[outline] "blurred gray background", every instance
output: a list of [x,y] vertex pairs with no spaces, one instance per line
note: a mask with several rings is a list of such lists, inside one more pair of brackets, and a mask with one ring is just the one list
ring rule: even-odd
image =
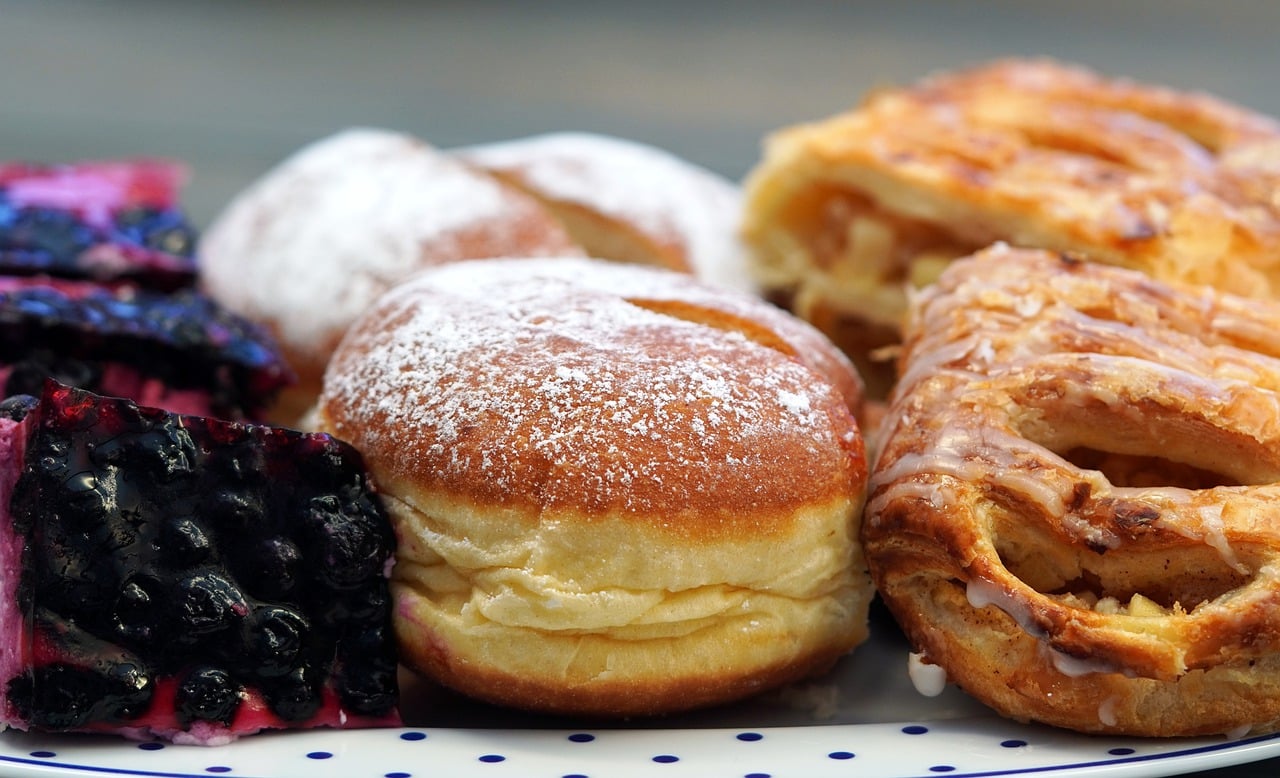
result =
[[[197,224],[206,225],[231,196],[296,148],[350,125],[378,126],[409,132],[443,147],[564,129],[600,131],[649,142],[737,179],[757,161],[762,137],[772,129],[844,110],[869,88],[1006,55],[1046,55],[1090,65],[1102,71],[1216,94],[1280,116],[1280,2],[1235,0],[1086,0],[1055,2],[1005,0],[873,2],[644,0],[587,2],[391,2],[203,0],[0,0],[0,158],[53,162],[143,154],[185,160],[192,176],[183,200]],[[1215,778],[1258,778],[1280,774],[1280,762],[1209,773]]]
[[852,104],[868,88],[1005,55],[1045,54],[1088,64],[1107,72],[1212,92],[1279,115],[1280,3],[1216,0],[1037,2],[978,0],[971,2],[705,2],[666,0],[619,2],[424,2],[73,0],[0,0],[0,156],[48,161],[156,154],[185,160],[193,173],[184,199],[196,223],[206,224],[229,197],[295,148],[352,124],[405,130],[443,147],[559,129],[597,130],[653,143],[737,179],[757,160],[762,135],[782,125],[832,114]]

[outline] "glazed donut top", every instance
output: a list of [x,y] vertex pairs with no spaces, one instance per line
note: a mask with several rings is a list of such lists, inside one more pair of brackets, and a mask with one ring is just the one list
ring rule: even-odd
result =
[[239,313],[271,327],[300,374],[319,372],[347,326],[383,291],[422,267],[460,259],[509,255],[518,256],[557,255],[580,253],[559,225],[534,199],[468,166],[412,136],[373,128],[353,128],[316,142],[295,153],[235,198],[212,224],[201,245],[204,281],[212,295]]
[[387,294],[349,331],[328,367],[318,409],[320,424],[362,449],[377,482],[391,495],[443,493],[485,505],[531,510],[568,510],[585,517],[630,516],[660,521],[678,534],[692,537],[742,532],[761,533],[807,506],[860,498],[866,467],[863,443],[849,406],[860,404],[858,379],[845,359],[811,327],[756,299],[705,286],[681,274],[635,266],[569,258],[470,261],[427,271]]

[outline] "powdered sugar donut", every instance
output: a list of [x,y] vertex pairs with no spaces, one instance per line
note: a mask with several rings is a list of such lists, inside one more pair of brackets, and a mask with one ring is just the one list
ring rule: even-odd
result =
[[314,399],[327,358],[351,322],[383,292],[421,268],[462,259],[511,255],[528,256],[573,254],[580,251],[555,219],[536,200],[410,136],[378,129],[354,128],[323,139],[296,152],[234,199],[209,227],[202,244],[201,259],[206,290],[230,308],[271,328],[300,379],[299,386],[280,415],[305,408]]
[[611,136],[579,132],[562,132],[458,149],[456,155],[537,197],[562,220],[572,236],[594,257],[663,267],[689,273],[714,284],[740,290],[755,290],[746,267],[746,255],[737,235],[742,197],[736,183],[656,147]]
[[383,296],[349,331],[330,362],[315,424],[361,449],[400,538],[392,589],[403,661],[444,684],[486,700],[533,710],[598,715],[656,714],[733,700],[823,671],[865,637],[871,591],[857,539],[866,469],[865,449],[852,413],[861,384],[848,361],[810,326],[757,298],[712,287],[675,272],[583,259],[496,259],[455,263],[422,273]]

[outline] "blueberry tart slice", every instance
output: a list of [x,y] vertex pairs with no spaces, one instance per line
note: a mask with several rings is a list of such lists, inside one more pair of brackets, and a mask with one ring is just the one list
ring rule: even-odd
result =
[[71,165],[0,164],[0,273],[18,275],[38,274],[112,282],[128,282],[166,292],[195,285],[197,266],[194,258],[197,235],[176,202],[184,174],[182,167],[160,160],[91,162]]
[[124,286],[106,286],[91,282],[43,278],[0,277],[0,396],[39,393],[46,377],[106,395],[123,397],[176,412],[236,419],[255,419],[282,387],[294,379],[267,332],[191,289],[168,294]]
[[39,399],[17,396],[0,404],[0,460],[11,464],[0,472],[0,510],[9,514],[0,533],[0,722],[21,730],[96,732],[214,746],[264,729],[398,725],[397,659],[391,632],[387,577],[395,549],[393,534],[354,449],[330,436],[170,413],[49,381]]

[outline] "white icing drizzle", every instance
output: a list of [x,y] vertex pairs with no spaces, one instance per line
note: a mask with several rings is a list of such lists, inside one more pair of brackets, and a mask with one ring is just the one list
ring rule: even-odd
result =
[[966,583],[966,599],[972,607],[979,609],[991,604],[1013,619],[1023,631],[1032,636],[1041,637],[1045,632],[1034,622],[1028,605],[999,584],[974,575]]
[[1117,708],[1120,702],[1119,698],[1115,696],[1111,696],[1106,699],[1099,705],[1098,712],[1099,721],[1105,726],[1110,727],[1116,726],[1118,722],[1117,713]]
[[924,697],[936,697],[944,691],[948,682],[946,670],[942,666],[928,662],[924,654],[909,651],[908,658],[908,675],[916,691]]
[[1254,725],[1246,723],[1232,729],[1224,733],[1225,738],[1229,740],[1237,740],[1245,737],[1250,733]]
[[1056,670],[1063,675],[1074,678],[1095,674],[1107,674],[1121,672],[1115,665],[1098,659],[1076,657],[1056,649],[1042,642],[1040,646]]

